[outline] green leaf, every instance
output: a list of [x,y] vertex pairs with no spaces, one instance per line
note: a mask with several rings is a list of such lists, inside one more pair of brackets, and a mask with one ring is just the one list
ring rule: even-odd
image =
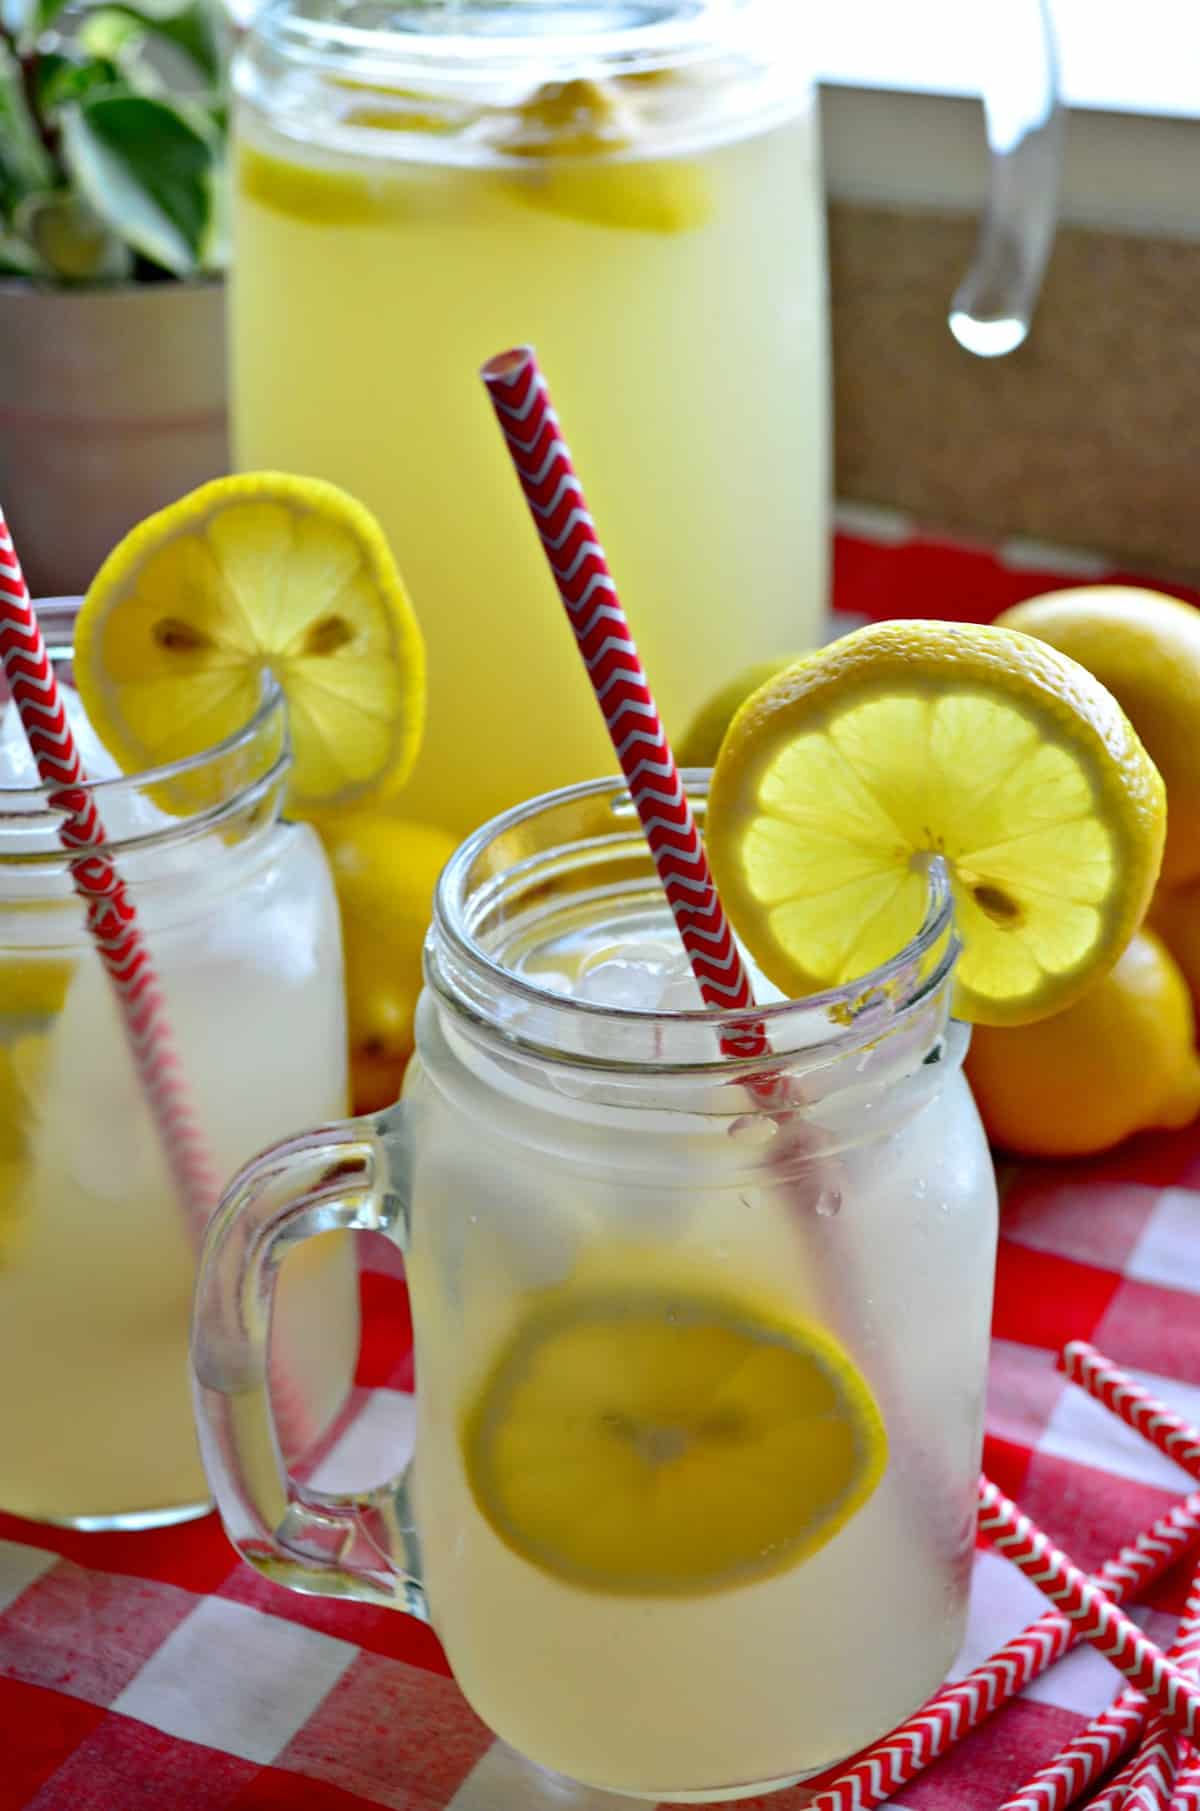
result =
[[26,99],[20,64],[0,41],[0,192],[12,198],[53,186],[57,176],[54,166],[42,142]]
[[33,83],[35,103],[42,118],[50,118],[60,108],[92,91],[117,85],[121,79],[115,64],[105,58],[81,56],[68,51],[50,51],[40,55],[34,64]]
[[30,0],[29,10],[33,13],[33,27],[31,35],[35,41],[65,10],[72,0]]
[[211,201],[212,207],[209,228],[200,253],[199,263],[202,270],[211,273],[223,272],[228,269],[231,260],[232,242],[230,211],[230,190],[224,158],[217,160],[211,181]]
[[68,191],[60,190],[43,195],[26,196],[15,216],[14,224],[22,239],[35,250],[43,266],[57,281],[91,283],[116,282],[131,277],[134,257],[126,245],[88,204]]
[[63,157],[76,186],[98,214],[142,256],[178,276],[190,275],[198,268],[210,230],[213,194],[214,152],[212,144],[165,101],[145,96],[102,94],[70,106],[63,114]]

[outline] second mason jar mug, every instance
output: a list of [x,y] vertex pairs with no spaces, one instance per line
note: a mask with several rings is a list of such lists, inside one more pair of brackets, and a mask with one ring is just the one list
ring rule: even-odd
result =
[[[16,708],[0,712],[0,1510],[84,1528],[139,1528],[202,1513],[210,1505],[191,1412],[187,1350],[197,1228],[179,1197],[115,994],[74,887],[59,833],[65,814],[61,795],[40,786]],[[311,827],[280,818],[290,761],[283,695],[269,682],[258,710],[228,739],[169,768],[84,782],[78,790],[97,810],[108,840],[101,850],[125,883],[157,976],[179,1069],[208,1167],[220,1182],[260,1146],[296,1125],[345,1110],[346,1035],[337,904],[322,849]],[[285,1444],[294,1458],[328,1427],[349,1386],[358,1332],[357,1280],[350,1241],[337,1237],[312,1246],[286,1276],[276,1333],[288,1380]],[[113,772],[69,682],[75,603],[41,603],[38,618],[91,776]],[[316,1339],[308,1323],[318,1302],[322,1318]]]
[[[292,1587],[388,1604],[434,1623],[467,1700],[508,1743],[542,1765],[587,1784],[656,1799],[744,1796],[822,1770],[896,1723],[942,1679],[962,1638],[971,1565],[995,1238],[995,1188],[988,1152],[960,1067],[968,1032],[948,1018],[955,953],[949,892],[935,864],[924,926],[888,966],[833,994],[761,1007],[770,1064],[724,1060],[720,1043],[737,1016],[692,1009],[682,952],[627,793],[603,780],[534,800],[484,827],[461,846],[439,883],[413,1064],[402,1102],[379,1117],[319,1129],[266,1152],[236,1179],[210,1228],[198,1286],[193,1355],[205,1462],[230,1536],[250,1563]],[[401,1477],[354,1497],[320,1492],[289,1477],[274,1437],[264,1347],[278,1263],[303,1240],[334,1228],[383,1230],[404,1252],[413,1306],[418,1381],[416,1459]],[[705,782],[693,774],[688,787],[702,818]]]

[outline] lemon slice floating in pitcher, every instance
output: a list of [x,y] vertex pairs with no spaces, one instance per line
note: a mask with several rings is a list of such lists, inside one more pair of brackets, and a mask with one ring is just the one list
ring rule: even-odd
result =
[[355,803],[403,784],[415,759],[424,718],[424,649],[417,622],[382,531],[368,510],[342,490],[323,481],[274,473],[252,473],[214,480],[138,525],[107,558],[88,592],[75,628],[74,677],[92,725],[125,772],[136,772],[205,751],[246,724],[260,702],[263,671],[273,672],[287,699],[293,758],[289,808],[301,815]]
[[982,1024],[1029,1022],[1065,1008],[1117,960],[1145,913],[1161,861],[1166,801],[1159,774],[1112,696],[1075,662],[1030,637],[1002,629],[929,622],[892,622],[851,633],[770,680],[739,710],[721,747],[712,783],[705,830],[714,876],[732,921],[765,974],[792,997],[850,981],[889,959],[914,935],[925,913],[927,858],[940,852],[951,870],[962,949],[955,1011]]
[[462,1447],[475,1503],[502,1540],[530,1563],[584,1588],[615,1594],[697,1594],[742,1584],[785,1569],[828,1542],[875,1490],[887,1460],[886,1433],[870,1388],[836,1340],[822,1328],[782,1316],[751,1298],[681,1289],[565,1286],[551,1292],[516,1330],[491,1371],[466,1419]]
[[497,146],[511,158],[528,160],[527,173],[508,168],[504,178],[511,194],[529,206],[586,224],[660,235],[687,233],[707,223],[715,204],[708,179],[697,159],[630,155],[644,136],[634,104],[614,84],[576,78],[544,84],[515,111]]

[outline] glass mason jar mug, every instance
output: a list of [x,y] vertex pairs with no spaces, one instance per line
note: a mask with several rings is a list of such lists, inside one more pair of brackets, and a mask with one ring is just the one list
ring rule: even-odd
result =
[[[833,995],[761,1009],[792,1109],[752,1065],[721,1059],[717,1032],[734,1016],[663,1008],[683,998],[682,955],[627,793],[596,782],[534,800],[478,831],[449,862],[437,894],[414,1062],[403,1101],[380,1117],[326,1128],[266,1152],[236,1179],[210,1227],[197,1294],[193,1355],[205,1462],[230,1536],[250,1563],[296,1588],[385,1602],[433,1622],[470,1704],[505,1740],[536,1762],[590,1785],[658,1799],[747,1794],[827,1767],[899,1720],[943,1678],[962,1637],[971,1561],[995,1238],[995,1190],[989,1155],[960,1067],[968,1033],[948,1017],[954,954],[949,893],[935,874],[927,920],[913,944],[884,969]],[[404,1250],[413,1305],[418,1383],[416,1465],[373,1492],[337,1498],[290,1479],[273,1446],[263,1342],[279,1256],[329,1227],[385,1230]]]
[[[0,1509],[82,1527],[138,1527],[180,1519],[209,1507],[189,1398],[187,1348],[197,1229],[188,1224],[133,1063],[123,1015],[88,930],[57,833],[62,816],[38,781],[15,708],[0,723]],[[283,697],[270,686],[255,717],[220,746],[174,767],[89,784],[161,984],[173,1043],[214,1171],[224,1179],[255,1150],[295,1126],[345,1110],[346,1041],[337,907],[323,853],[311,828],[279,819],[289,765]],[[330,1422],[349,1384],[358,1336],[353,1242],[337,1236],[307,1250],[286,1276],[276,1342],[288,1389],[287,1444],[293,1456]],[[89,775],[113,771],[69,687],[74,604],[42,603],[38,612]]]

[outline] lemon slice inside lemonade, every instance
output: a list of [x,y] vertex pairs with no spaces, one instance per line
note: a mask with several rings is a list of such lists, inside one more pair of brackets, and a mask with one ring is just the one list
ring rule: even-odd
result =
[[464,1419],[463,1456],[476,1505],[501,1539],[528,1562],[575,1585],[610,1594],[698,1594],[742,1584],[784,1570],[825,1544],[872,1494],[886,1465],[887,1443],[882,1417],[866,1381],[831,1334],[750,1297],[662,1287],[567,1286],[550,1292],[512,1334]]
[[273,672],[287,699],[293,755],[289,808],[302,815],[362,801],[400,786],[412,768],[423,727],[425,688],[423,639],[389,548],[372,513],[339,488],[321,481],[271,472],[216,479],[138,525],[105,561],[88,592],[75,629],[74,676],[91,723],[125,772],[138,772],[207,750],[248,722],[260,701],[262,672]]
[[852,981],[897,953],[919,928],[926,906],[928,859],[941,853],[950,868],[962,945],[955,1010],[967,1019],[994,1024],[1028,1022],[1063,1009],[1116,961],[1145,913],[1160,865],[1165,829],[1165,791],[1156,769],[1112,696],[1078,664],[1028,636],[1000,629],[930,622],[892,622],[857,630],[772,679],[740,709],[722,745],[711,785],[706,834],[714,876],[732,921],[765,974],[792,997]]

